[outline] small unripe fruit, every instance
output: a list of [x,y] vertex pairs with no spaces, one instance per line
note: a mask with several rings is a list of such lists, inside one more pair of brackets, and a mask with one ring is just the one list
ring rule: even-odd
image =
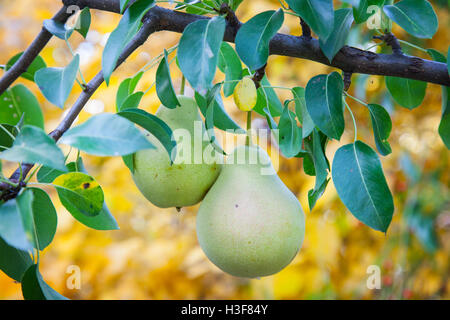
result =
[[236,105],[240,110],[245,111],[251,111],[255,107],[257,100],[257,90],[254,81],[249,77],[244,77],[237,85],[234,92],[234,100]]

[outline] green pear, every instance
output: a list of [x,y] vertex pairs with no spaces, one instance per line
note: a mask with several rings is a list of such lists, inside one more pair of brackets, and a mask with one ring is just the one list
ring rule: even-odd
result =
[[303,211],[297,198],[283,183],[273,168],[269,157],[265,151],[258,147],[252,146],[236,148],[223,168],[219,177],[202,202],[197,215],[197,233],[199,244],[209,259],[222,270],[234,276],[253,278],[271,275],[280,271],[292,261],[301,247],[304,238],[305,226],[305,220]]
[[[197,105],[194,99],[183,96],[178,96],[180,106],[172,110],[161,105],[155,115],[162,120],[175,132],[181,132],[182,139],[177,139],[177,155],[172,165],[167,151],[153,135],[148,135],[148,139],[157,148],[138,151],[133,157],[134,163],[133,179],[141,192],[149,201],[160,208],[181,207],[191,206],[200,202],[217,178],[222,168],[221,156],[211,152],[213,160],[207,162],[203,161],[202,154],[214,149],[210,143],[202,139],[205,135],[205,128],[200,116]],[[200,129],[195,139],[201,139],[202,143],[197,143],[201,148],[195,147],[194,136],[195,121]],[[196,158],[201,160],[195,162]]]

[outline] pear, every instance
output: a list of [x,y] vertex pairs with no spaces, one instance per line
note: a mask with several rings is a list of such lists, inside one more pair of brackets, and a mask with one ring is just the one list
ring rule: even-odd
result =
[[[200,137],[195,138],[200,139],[204,136],[205,128],[200,116],[197,105],[194,99],[183,96],[178,96],[180,106],[172,110],[161,105],[155,115],[165,122],[173,131],[182,132],[184,138],[189,138],[187,147],[182,141],[177,141],[177,155],[172,165],[167,152],[159,141],[152,135],[148,135],[148,139],[157,148],[142,150],[134,154],[134,167],[133,178],[139,190],[149,201],[160,208],[181,207],[191,206],[200,202],[217,178],[221,170],[222,164],[221,155],[214,154],[210,163],[205,163],[200,156],[200,163],[194,163],[195,155],[198,158],[200,152],[204,152],[206,148],[213,149],[209,141],[202,141],[199,150],[194,149],[194,121],[201,125]],[[188,154],[187,159],[181,160],[182,153]]]
[[265,151],[258,147],[252,146],[243,146],[235,149],[224,166],[219,177],[202,202],[198,211],[196,221],[198,242],[207,256],[217,267],[234,276],[252,278],[267,276],[277,273],[291,262],[301,247],[304,238],[305,226],[305,220],[303,211],[297,198],[283,183],[273,168],[269,157]]

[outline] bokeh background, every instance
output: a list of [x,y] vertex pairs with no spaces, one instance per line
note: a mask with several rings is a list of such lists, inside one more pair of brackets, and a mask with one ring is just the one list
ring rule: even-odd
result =
[[[55,289],[71,299],[450,299],[450,252],[449,153],[437,133],[441,112],[441,87],[429,84],[424,104],[411,111],[397,106],[386,92],[383,77],[354,75],[351,93],[369,102],[380,103],[391,113],[394,128],[389,140],[394,153],[381,159],[390,188],[394,195],[395,209],[393,221],[386,235],[371,229],[357,221],[341,203],[331,182],[312,213],[308,209],[307,192],[314,186],[314,178],[304,174],[301,159],[281,159],[279,176],[298,197],[306,213],[306,233],[303,248],[291,264],[278,274],[258,280],[239,279],[225,274],[208,261],[198,244],[195,232],[195,216],[198,207],[185,208],[179,213],[174,209],[157,209],[140,194],[121,158],[102,158],[83,155],[87,170],[103,186],[107,204],[119,223],[120,231],[93,231],[78,222],[61,206],[54,190],[48,189],[58,211],[58,230],[53,242],[41,255],[41,271],[46,281]],[[60,9],[60,0],[0,0],[0,64],[4,64],[14,55],[24,50],[39,32],[43,22]],[[78,123],[99,112],[115,112],[115,92],[121,80],[134,74],[151,59],[177,43],[180,35],[161,31],[154,35],[113,74],[110,86],[102,85],[79,116]],[[82,72],[88,81],[101,69],[101,54],[108,35],[118,23],[120,15],[91,10],[93,21],[86,41],[76,32],[70,39],[72,46],[81,56]],[[305,86],[310,78],[318,74],[332,72],[331,68],[310,61],[274,56],[269,59],[267,74],[273,86]],[[448,1],[431,1],[439,17],[440,27],[434,39],[425,41],[412,40],[397,26],[394,31],[399,37],[424,47],[446,52],[450,42]],[[63,40],[53,38],[41,54],[48,66],[66,66],[72,57]],[[55,128],[64,113],[44,99],[36,85],[19,79],[36,94],[44,112],[47,133]],[[243,22],[263,10],[278,9],[279,3],[275,0],[245,0],[236,13]],[[348,100],[357,118],[359,138],[374,147],[370,118],[367,109]],[[0,271],[0,299],[22,299],[20,286]],[[361,48],[368,48],[372,44],[369,31],[363,26],[354,26],[348,43]],[[372,264],[381,268],[382,290],[367,289],[367,269]],[[330,143],[327,151],[330,161],[338,146],[352,142],[354,130],[346,113],[346,131],[341,141]],[[71,265],[79,266],[81,271],[81,289],[68,289],[66,283]],[[154,113],[160,103],[153,88],[144,97],[140,107]],[[301,31],[296,17],[286,15],[281,32],[300,35]],[[232,99],[225,99],[226,107],[232,117],[243,124],[245,115],[235,107]],[[145,74],[138,87],[141,91],[147,89],[154,83],[156,67]],[[176,90],[180,87],[180,71],[172,64],[173,77]],[[76,85],[66,105],[66,111],[82,90]],[[279,90],[280,100],[289,98],[289,91]],[[429,59],[423,52],[404,49],[408,52]],[[15,168],[12,164],[3,166],[6,175]],[[255,115],[254,126],[263,126],[263,121]],[[223,75],[218,70],[217,79],[222,79]]]

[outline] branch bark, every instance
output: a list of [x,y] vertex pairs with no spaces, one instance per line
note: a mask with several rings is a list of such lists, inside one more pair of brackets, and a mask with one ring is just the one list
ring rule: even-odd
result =
[[[71,126],[77,117],[91,97],[104,81],[102,71],[100,71],[87,85],[85,90],[80,95],[65,117],[58,126],[58,127],[48,135],[56,141],[58,141],[62,136]],[[128,57],[133,52],[139,47],[144,44],[150,35],[155,32],[158,20],[157,17],[151,15],[144,18],[143,26],[137,34],[127,46],[119,57],[116,68],[120,66]],[[9,198],[15,196],[23,185],[21,185],[17,188],[12,188],[10,184],[2,183],[0,185],[0,190],[8,190],[7,195]],[[34,164],[22,164],[22,180],[26,177],[34,166]],[[20,183],[19,179],[20,175],[20,167],[10,176],[9,180],[16,183]]]

